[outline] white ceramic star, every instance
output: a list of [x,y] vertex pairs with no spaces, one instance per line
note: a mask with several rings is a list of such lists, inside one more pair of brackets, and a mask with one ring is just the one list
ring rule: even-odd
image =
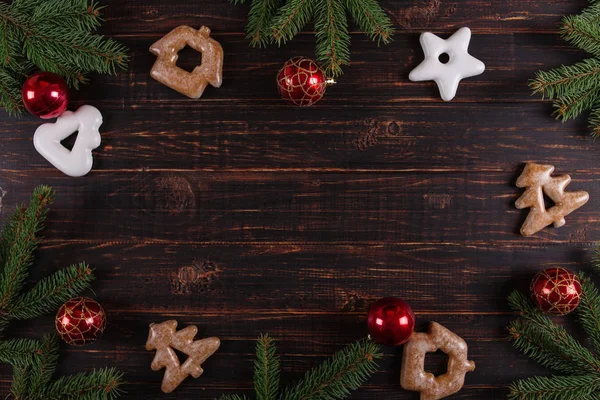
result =
[[[442,99],[446,101],[450,101],[455,97],[459,83],[462,79],[478,75],[484,72],[485,68],[485,64],[468,53],[468,48],[471,36],[471,31],[468,27],[463,27],[456,32],[449,38],[445,40],[430,32],[423,33],[420,37],[420,41],[425,57],[424,61],[411,71],[409,78],[412,81],[418,81],[433,80],[437,83]],[[439,56],[445,53],[450,57],[448,63],[443,63],[439,60]]]

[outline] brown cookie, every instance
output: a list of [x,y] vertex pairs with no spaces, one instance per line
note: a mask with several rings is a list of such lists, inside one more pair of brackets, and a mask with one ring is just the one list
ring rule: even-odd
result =
[[[183,25],[174,29],[150,47],[150,52],[158,57],[149,73],[156,80],[169,87],[191,98],[197,99],[201,96],[209,83],[215,87],[220,87],[222,83],[222,74],[224,53],[220,44],[210,37],[210,28],[203,26],[199,30]],[[178,53],[186,44],[202,54],[202,63],[191,72],[187,72],[176,65]]]
[[[401,373],[401,385],[404,389],[421,392],[420,400],[438,400],[457,392],[463,387],[466,373],[475,369],[475,363],[467,359],[468,347],[464,340],[443,326],[435,322],[431,322],[428,333],[414,332],[404,348]],[[425,353],[438,351],[438,349],[449,355],[449,359],[446,373],[436,377],[432,374],[424,370]]]
[[[178,331],[176,331],[177,325],[177,320],[169,320],[158,324],[151,324],[148,339],[146,345],[147,351],[156,350],[156,353],[151,365],[152,370],[157,371],[163,368],[166,368],[161,388],[164,393],[169,393],[176,389],[182,381],[190,375],[197,379],[203,372],[201,364],[213,354],[218,349],[220,342],[218,338],[214,337],[195,341],[193,340],[197,332],[197,327],[192,325]],[[180,364],[180,360],[173,349],[177,349],[189,356],[183,364]]]
[[[530,208],[530,212],[521,228],[521,234],[526,237],[534,234],[550,224],[554,224],[555,228],[565,225],[565,216],[582,206],[588,201],[589,195],[586,191],[565,192],[565,187],[570,183],[571,179],[569,175],[562,175],[555,177],[550,177],[555,167],[551,165],[542,165],[534,163],[528,163],[517,180],[516,186],[520,188],[527,188],[523,194],[516,200],[515,205],[517,209]],[[552,207],[546,210],[544,199],[544,193],[556,204]]]

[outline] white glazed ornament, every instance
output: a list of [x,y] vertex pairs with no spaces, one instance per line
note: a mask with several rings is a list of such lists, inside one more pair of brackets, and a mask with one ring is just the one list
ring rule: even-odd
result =
[[[412,81],[420,81],[433,80],[437,83],[442,100],[449,101],[455,97],[459,83],[462,79],[478,75],[484,72],[485,68],[485,64],[468,53],[468,48],[471,36],[471,31],[468,27],[463,27],[456,32],[449,38],[445,40],[430,32],[423,33],[420,37],[420,41],[425,57],[424,61],[411,71],[409,78]],[[450,57],[448,63],[443,63],[439,60],[439,56],[445,53]]]
[[[91,170],[93,163],[92,150],[100,146],[101,140],[99,129],[103,121],[101,113],[94,106],[84,105],[74,112],[66,111],[60,116],[55,123],[46,123],[37,128],[33,140],[36,150],[55,167],[67,175],[77,177],[85,175]],[[70,151],[60,143],[76,131],[78,132],[74,146]]]

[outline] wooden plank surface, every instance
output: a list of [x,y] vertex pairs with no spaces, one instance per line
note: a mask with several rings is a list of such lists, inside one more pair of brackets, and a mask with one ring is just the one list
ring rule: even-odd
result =
[[[401,296],[414,307],[420,331],[434,319],[463,337],[478,368],[467,376],[465,388],[452,399],[502,399],[513,379],[549,372],[512,349],[505,328],[512,317],[505,300],[511,289],[527,290],[529,278],[540,268],[557,265],[587,270],[600,229],[599,145],[588,138],[585,119],[562,124],[554,121],[549,104],[530,94],[526,81],[538,70],[586,58],[559,39],[555,31],[562,15],[579,11],[586,1],[451,1],[440,0],[382,1],[398,30],[392,45],[377,47],[352,26],[352,64],[317,106],[307,109],[292,108],[277,98],[273,77],[286,58],[315,52],[311,26],[285,48],[251,49],[243,37],[247,7],[235,7],[224,1],[106,1],[104,33],[125,43],[131,50],[130,70],[114,76],[92,77],[92,83],[73,95],[72,107],[91,103],[103,112],[102,145],[95,153],[94,170],[83,179],[62,176],[35,152],[30,139],[40,121],[28,116],[19,120],[0,115],[0,221],[40,183],[52,185],[58,193],[31,278],[33,282],[58,268],[84,259],[96,268],[95,295],[109,312],[109,325],[102,340],[83,348],[63,346],[60,373],[70,373],[95,367],[116,366],[126,372],[128,399],[211,399],[226,393],[251,391],[253,338],[267,331],[279,340],[285,384],[301,378],[302,373],[351,341],[364,337],[366,312],[371,301],[384,296]],[[182,24],[209,26],[226,51],[223,88],[208,88],[201,101],[184,98],[148,77],[154,58],[146,49],[170,29]],[[547,229],[534,237],[522,238],[517,232],[527,213],[512,206],[521,191],[513,185],[526,161],[549,162],[574,179],[568,189],[590,191],[590,203],[568,217],[565,228]],[[152,354],[144,350],[148,324],[169,318],[199,326],[200,334],[220,336],[223,347],[206,363],[203,377],[185,382],[173,395],[160,394],[161,373],[149,370]],[[465,25],[474,30],[470,51],[487,64],[485,74],[462,82],[455,101],[442,103],[433,83],[411,83],[406,76],[423,58],[417,36],[426,29],[445,36]],[[386,348],[381,367],[370,382],[353,395],[352,399],[418,399],[418,395],[399,388],[401,348]],[[38,336],[41,331],[52,331],[52,316],[10,326],[8,336]],[[0,394],[10,387],[10,369],[0,365]],[[433,354],[426,366],[440,372],[444,359]],[[571,317],[557,320],[573,328]]]

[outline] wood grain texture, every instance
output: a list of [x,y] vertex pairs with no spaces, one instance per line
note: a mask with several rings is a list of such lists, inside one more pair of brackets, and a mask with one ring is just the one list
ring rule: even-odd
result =
[[[541,268],[558,265],[587,271],[594,246],[600,235],[598,146],[588,136],[584,118],[564,124],[553,121],[550,104],[530,94],[527,82],[539,68],[550,68],[586,57],[563,43],[555,33],[562,15],[579,11],[587,1],[382,0],[398,31],[392,44],[378,48],[352,26],[352,63],[320,104],[307,110],[290,107],[276,97],[274,76],[284,61],[293,56],[314,54],[312,26],[284,48],[251,49],[243,35],[248,6],[236,7],[225,1],[106,1],[104,33],[125,43],[131,50],[131,70],[112,76],[93,77],[92,83],[73,95],[72,107],[93,104],[103,112],[102,145],[95,153],[94,170],[83,179],[63,177],[35,152],[30,139],[40,121],[30,117],[17,120],[0,114],[0,221],[40,183],[52,185],[58,192],[30,280],[35,281],[62,266],[84,260],[96,267],[95,295],[109,313],[108,327],[102,340],[86,348],[62,347],[61,374],[110,365],[125,371],[127,399],[213,399],[224,393],[251,392],[254,337],[269,331],[279,342],[285,384],[300,379],[305,371],[350,342],[365,336],[366,311],[372,301],[384,296],[401,296],[414,307],[420,331],[433,319],[465,338],[478,369],[467,375],[465,388],[452,399],[502,399],[511,380],[548,372],[511,348],[505,328],[512,317],[505,298],[512,289],[526,290],[530,277]],[[148,45],[179,24],[207,25],[226,51],[222,88],[208,88],[201,100],[189,100],[152,80],[148,74],[154,59]],[[568,190],[588,190],[591,201],[568,217],[565,228],[545,230],[530,239],[517,234],[527,212],[513,208],[521,190],[513,186],[526,161],[549,163],[573,178]],[[171,318],[199,326],[200,335],[221,337],[221,349],[205,363],[203,377],[186,381],[171,396],[160,393],[161,373],[150,371],[151,354],[143,349],[149,324]],[[487,64],[485,74],[462,82],[454,102],[443,104],[433,83],[410,83],[407,73],[422,60],[417,36],[426,29],[447,36],[463,25],[474,30],[470,51]],[[387,348],[379,371],[352,399],[418,399],[418,395],[399,388],[401,349]],[[8,335],[37,337],[41,331],[53,331],[51,316],[9,327]],[[10,369],[0,365],[0,394],[6,394],[10,386]],[[445,359],[432,355],[426,366],[439,372]],[[575,329],[569,317],[556,320]]]

